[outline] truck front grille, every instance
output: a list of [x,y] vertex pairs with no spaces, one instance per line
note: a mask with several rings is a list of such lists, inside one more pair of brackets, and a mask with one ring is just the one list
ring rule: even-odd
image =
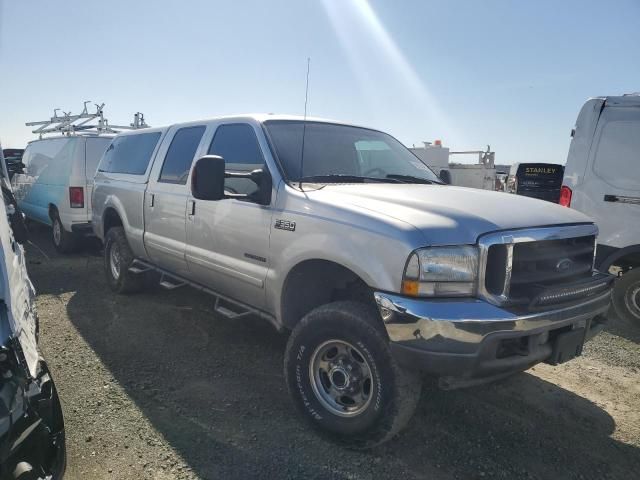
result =
[[539,306],[565,302],[598,293],[599,289],[588,285],[593,275],[593,263],[597,230],[593,225],[575,225],[573,226],[544,228],[491,234],[480,239],[482,278],[479,287],[480,295],[495,304],[502,305],[535,305]]

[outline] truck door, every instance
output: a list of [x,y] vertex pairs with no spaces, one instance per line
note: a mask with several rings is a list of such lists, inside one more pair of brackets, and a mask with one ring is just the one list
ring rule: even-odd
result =
[[600,230],[598,243],[613,247],[623,247],[637,244],[640,237],[640,107],[606,107],[603,111],[597,126],[590,153],[590,160],[583,178],[584,184],[575,190],[570,206],[575,208],[594,218]]
[[188,272],[185,256],[185,242],[186,238],[185,225],[186,206],[189,193],[187,182],[188,175],[200,142],[205,131],[205,125],[171,128],[158,154],[158,159],[164,159],[153,167],[145,197],[144,213],[145,219],[145,228],[144,239],[146,251],[153,262],[158,266],[178,275],[187,276]]
[[[269,264],[268,248],[272,211],[271,206],[264,206],[247,200],[227,199],[216,201],[203,201],[190,198],[187,210],[187,247],[186,256],[191,277],[218,292],[260,308],[265,301],[264,284]],[[223,156],[227,170],[246,171],[262,168],[267,169],[254,127],[245,123],[219,124],[206,153]],[[248,179],[226,179],[225,190],[232,193],[251,193],[258,187]]]

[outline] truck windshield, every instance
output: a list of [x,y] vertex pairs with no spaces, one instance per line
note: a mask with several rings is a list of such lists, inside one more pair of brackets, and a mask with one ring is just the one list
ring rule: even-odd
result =
[[[443,183],[424,163],[393,137],[378,131],[350,126],[310,121],[306,123],[302,121],[272,120],[264,122],[272,141],[278,158],[289,181],[305,181],[321,183],[357,183],[369,181],[396,183]],[[304,162],[301,168],[302,150],[304,144]]]

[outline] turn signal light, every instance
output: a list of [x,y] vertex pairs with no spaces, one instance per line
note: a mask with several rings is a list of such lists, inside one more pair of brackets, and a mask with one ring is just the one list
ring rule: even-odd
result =
[[73,208],[84,208],[84,192],[83,187],[69,187],[70,207]]
[[404,280],[402,283],[402,293],[406,295],[413,296],[418,296],[419,292],[419,283],[418,281],[408,280]]
[[570,207],[572,196],[572,190],[568,187],[564,185],[561,187],[560,194],[559,203],[561,206]]

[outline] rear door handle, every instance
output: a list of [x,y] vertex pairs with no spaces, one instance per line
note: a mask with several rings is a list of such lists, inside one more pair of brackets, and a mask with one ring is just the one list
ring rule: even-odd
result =
[[604,194],[604,201],[607,202],[634,204],[640,205],[640,197],[631,197],[614,195],[608,194]]
[[196,204],[195,200],[190,200],[189,203],[188,211],[190,216],[195,216]]
[[154,207],[155,201],[155,196],[152,192],[149,196],[149,205],[150,207]]

